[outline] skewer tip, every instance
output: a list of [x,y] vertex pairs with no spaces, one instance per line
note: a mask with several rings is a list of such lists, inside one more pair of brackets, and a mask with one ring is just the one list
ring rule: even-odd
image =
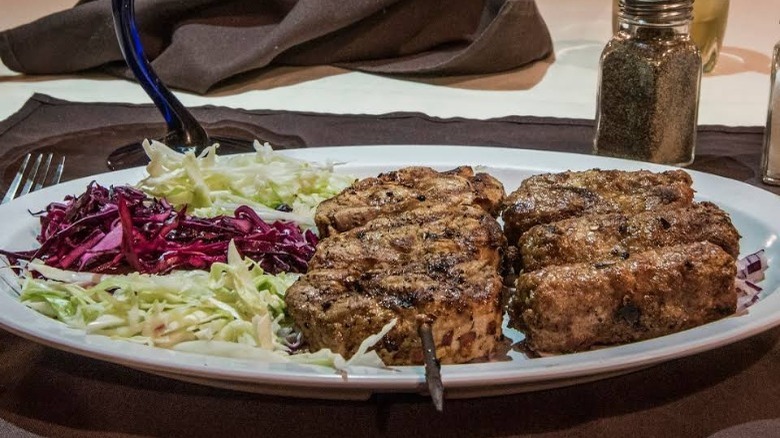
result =
[[440,369],[440,363],[436,356],[436,353],[431,324],[423,320],[418,327],[418,333],[422,341],[425,366],[425,376],[430,396],[435,407],[438,412],[443,412],[443,398],[444,392]]

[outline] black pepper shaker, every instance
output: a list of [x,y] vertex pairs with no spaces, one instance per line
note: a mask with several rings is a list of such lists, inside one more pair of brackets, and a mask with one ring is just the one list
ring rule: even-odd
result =
[[690,38],[689,31],[692,15],[693,0],[619,0],[618,31],[607,44],[601,56],[596,122],[597,130],[594,142],[594,154],[682,166],[690,164],[694,156],[702,64],[700,52]]

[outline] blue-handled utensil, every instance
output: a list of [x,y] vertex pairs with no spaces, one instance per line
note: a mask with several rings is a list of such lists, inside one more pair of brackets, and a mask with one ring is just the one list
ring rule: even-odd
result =
[[[216,142],[220,144],[219,151],[220,155],[253,151],[252,141],[221,137],[210,138],[202,126],[161,81],[146,58],[136,23],[134,9],[134,0],[112,0],[112,11],[115,29],[123,57],[141,86],[157,107],[165,120],[168,132],[159,140],[175,150],[183,153],[193,150],[196,154]],[[111,153],[107,161],[109,169],[115,170],[143,165],[149,161],[142,148],[140,142],[120,147]]]

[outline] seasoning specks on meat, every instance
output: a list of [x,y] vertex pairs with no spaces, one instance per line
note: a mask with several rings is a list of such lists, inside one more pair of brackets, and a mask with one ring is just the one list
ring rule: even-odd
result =
[[734,313],[736,306],[736,293],[734,283],[736,268],[733,257],[709,241],[657,249],[634,255],[627,260],[593,264],[583,263],[548,267],[520,275],[517,281],[517,290],[509,302],[510,324],[525,332],[527,345],[535,352],[562,353],[586,350],[593,346],[632,342],[661,336],[708,323]]
[[690,176],[682,170],[675,170],[658,173],[642,170],[638,171],[594,170],[537,175],[524,180],[518,189],[509,195],[504,202],[505,209],[502,217],[505,224],[505,232],[510,243],[515,244],[522,233],[534,226],[588,214],[616,213],[633,214],[662,207],[681,207],[691,204],[693,197],[692,181]]
[[503,186],[498,180],[485,173],[474,173],[471,167],[462,166],[449,171],[439,172],[427,167],[409,167],[381,174],[374,178],[366,178],[358,181],[335,197],[321,203],[316,212],[315,218],[321,238],[332,234],[345,231],[364,224],[376,217],[395,214],[428,205],[442,204],[453,205],[477,205],[496,217],[498,213],[505,194]]
[[312,349],[328,348],[349,358],[366,337],[377,332],[392,319],[397,319],[397,325],[374,347],[385,363],[397,365],[423,363],[423,353],[417,330],[421,318],[431,323],[437,356],[442,363],[460,363],[491,356],[501,345],[502,309],[501,305],[503,256],[506,248],[506,240],[494,215],[503,198],[503,188],[497,180],[485,174],[474,175],[469,167],[440,173],[428,168],[408,168],[359,181],[336,197],[321,204],[315,217],[320,230],[328,236],[319,242],[308,272],[289,288],[285,298],[289,312]]
[[561,265],[571,263],[626,259],[631,255],[650,249],[679,244],[708,241],[721,247],[735,259],[739,253],[739,234],[726,213],[714,204],[705,202],[677,209],[652,210],[632,215],[613,213],[578,217],[533,227],[521,236],[518,243],[523,270],[532,271],[550,265]]

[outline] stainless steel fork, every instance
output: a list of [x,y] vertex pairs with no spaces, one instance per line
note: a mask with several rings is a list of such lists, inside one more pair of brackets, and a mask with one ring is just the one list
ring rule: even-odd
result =
[[[0,204],[5,203],[15,198],[39,189],[43,187],[59,183],[61,179],[65,160],[64,156],[57,159],[52,172],[52,162],[56,160],[53,153],[43,154],[36,154],[35,157],[28,153],[24,158],[17,172]],[[24,179],[24,184],[19,188]]]

